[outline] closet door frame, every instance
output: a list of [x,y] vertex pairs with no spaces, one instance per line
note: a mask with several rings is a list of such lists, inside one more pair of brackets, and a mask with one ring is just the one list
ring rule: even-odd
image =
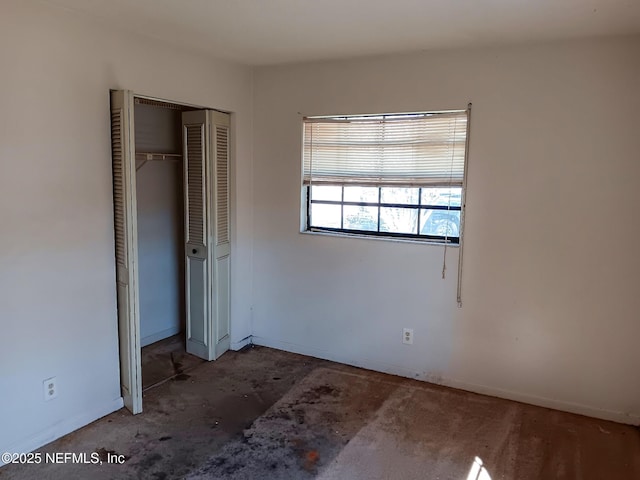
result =
[[[135,163],[135,128],[134,105],[137,98],[171,104],[201,110],[216,111],[206,107],[138,94],[128,90],[111,90],[111,115],[119,108],[124,108],[124,113],[120,119],[123,135],[121,160],[125,173],[122,178],[123,186],[125,193],[122,197],[123,205],[119,204],[120,199],[116,200],[116,182],[113,176],[114,198],[114,226],[121,213],[116,213],[116,209],[123,208],[126,222],[126,235],[118,237],[116,228],[116,257],[118,257],[118,249],[125,248],[127,269],[122,269],[122,262],[117,259],[115,264],[118,296],[117,308],[118,324],[119,367],[121,375],[121,392],[126,408],[133,414],[142,413],[142,381],[139,302],[137,240],[136,170]],[[114,133],[112,130],[112,162],[115,167],[115,153]],[[209,332],[215,330],[214,319],[210,318]],[[186,203],[184,199],[182,207],[186,212]],[[121,288],[123,283],[128,287],[125,291]],[[119,247],[118,242],[124,240],[124,245]],[[124,385],[125,380],[129,385]]]

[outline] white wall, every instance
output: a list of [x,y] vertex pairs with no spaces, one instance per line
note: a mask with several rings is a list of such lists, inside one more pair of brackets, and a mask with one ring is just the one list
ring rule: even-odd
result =
[[[640,37],[507,48],[441,52],[348,61],[261,68],[255,72],[254,175],[254,342],[476,391],[632,423],[640,420],[640,383],[638,379],[640,324],[640,255],[635,247],[640,233],[640,163],[637,156],[640,151]],[[348,239],[299,233],[301,115],[393,112],[463,108],[473,101],[467,200],[467,216],[462,309],[456,306],[456,249],[448,249],[448,278],[441,280],[443,247],[374,240]],[[415,345],[401,344],[402,327],[415,329]]]
[[[250,334],[249,292],[251,283],[251,196],[252,74],[249,69],[209,59],[97,23],[91,19],[33,1],[3,0],[0,9],[0,220],[0,451],[28,451],[118,408],[122,404],[119,390],[109,115],[109,88],[127,88],[137,93],[232,111],[235,136],[232,195],[233,249],[232,345]],[[42,381],[51,375],[58,378],[59,394],[56,400],[44,403]]]
[[[184,212],[182,162],[173,160],[149,161],[137,166],[136,176],[138,252],[138,277],[140,308],[140,342],[143,347],[178,333],[184,328],[185,321],[184,274]],[[143,104],[135,104],[135,152],[169,153],[182,154],[182,111]]]
[[137,188],[138,252],[138,271],[140,310],[140,342],[142,347],[178,333],[184,329],[185,315],[184,284],[184,251],[183,214],[184,206],[182,186],[182,162],[168,161],[151,161],[145,163],[136,173]]

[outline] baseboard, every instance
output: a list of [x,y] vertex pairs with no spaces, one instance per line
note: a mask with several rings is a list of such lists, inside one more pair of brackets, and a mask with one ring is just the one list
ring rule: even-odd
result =
[[422,375],[413,370],[401,366],[377,362],[369,359],[355,360],[332,352],[292,343],[257,336],[253,336],[252,340],[255,345],[263,346],[328,360],[367,369],[414,379],[480,394],[497,397],[543,407],[631,425],[640,425],[640,415],[636,414],[601,409],[580,404],[547,398],[478,384],[470,383],[442,377],[433,377]]
[[180,333],[181,329],[179,325],[175,327],[172,327],[145,337],[141,338],[140,342],[141,348],[156,342]]
[[[82,414],[72,418],[69,418],[52,426],[37,434],[4,447],[0,447],[0,452],[19,453],[25,453],[33,451],[57,439],[91,423],[113,412],[118,410],[124,406],[122,396]],[[0,468],[5,464],[0,459]]]
[[240,350],[246,346],[252,343],[252,336],[248,336],[243,339],[237,342],[232,342],[230,346],[230,350],[236,351]]

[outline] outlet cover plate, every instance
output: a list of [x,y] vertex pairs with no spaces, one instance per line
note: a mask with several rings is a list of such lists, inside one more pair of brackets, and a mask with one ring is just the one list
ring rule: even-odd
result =
[[51,377],[43,381],[43,388],[44,398],[46,402],[52,400],[58,396],[58,392],[57,381],[56,377]]
[[413,329],[405,328],[403,330],[403,336],[402,340],[403,344],[407,344],[409,345],[413,344],[414,334]]

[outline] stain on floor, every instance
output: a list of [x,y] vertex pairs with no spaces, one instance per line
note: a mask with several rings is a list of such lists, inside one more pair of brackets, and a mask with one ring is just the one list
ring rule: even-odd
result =
[[189,379],[190,375],[185,372],[200,364],[204,363],[205,361],[186,352],[184,334],[178,334],[160,341],[156,342],[141,349],[141,361],[143,389],[147,389],[157,385],[171,378],[174,378],[179,381],[184,381]]
[[97,452],[101,459],[121,454],[125,464],[66,464],[10,465],[0,468],[0,479],[211,479],[441,479],[464,480],[472,473],[474,478],[526,480],[553,479],[586,479],[627,480],[640,478],[640,434],[637,428],[428,384],[257,346],[242,352],[228,352],[217,361],[201,364],[189,370],[189,378],[173,379],[144,392],[144,414],[133,416],[122,409],[42,448],[39,452]]
[[238,437],[227,444],[195,473],[186,478],[193,479],[223,478],[236,479],[258,478],[268,472],[268,479],[314,478],[322,468],[329,464],[357,432],[364,427],[398,385],[391,383],[372,382],[369,378],[349,375],[342,372],[324,368],[317,368],[303,379]]

